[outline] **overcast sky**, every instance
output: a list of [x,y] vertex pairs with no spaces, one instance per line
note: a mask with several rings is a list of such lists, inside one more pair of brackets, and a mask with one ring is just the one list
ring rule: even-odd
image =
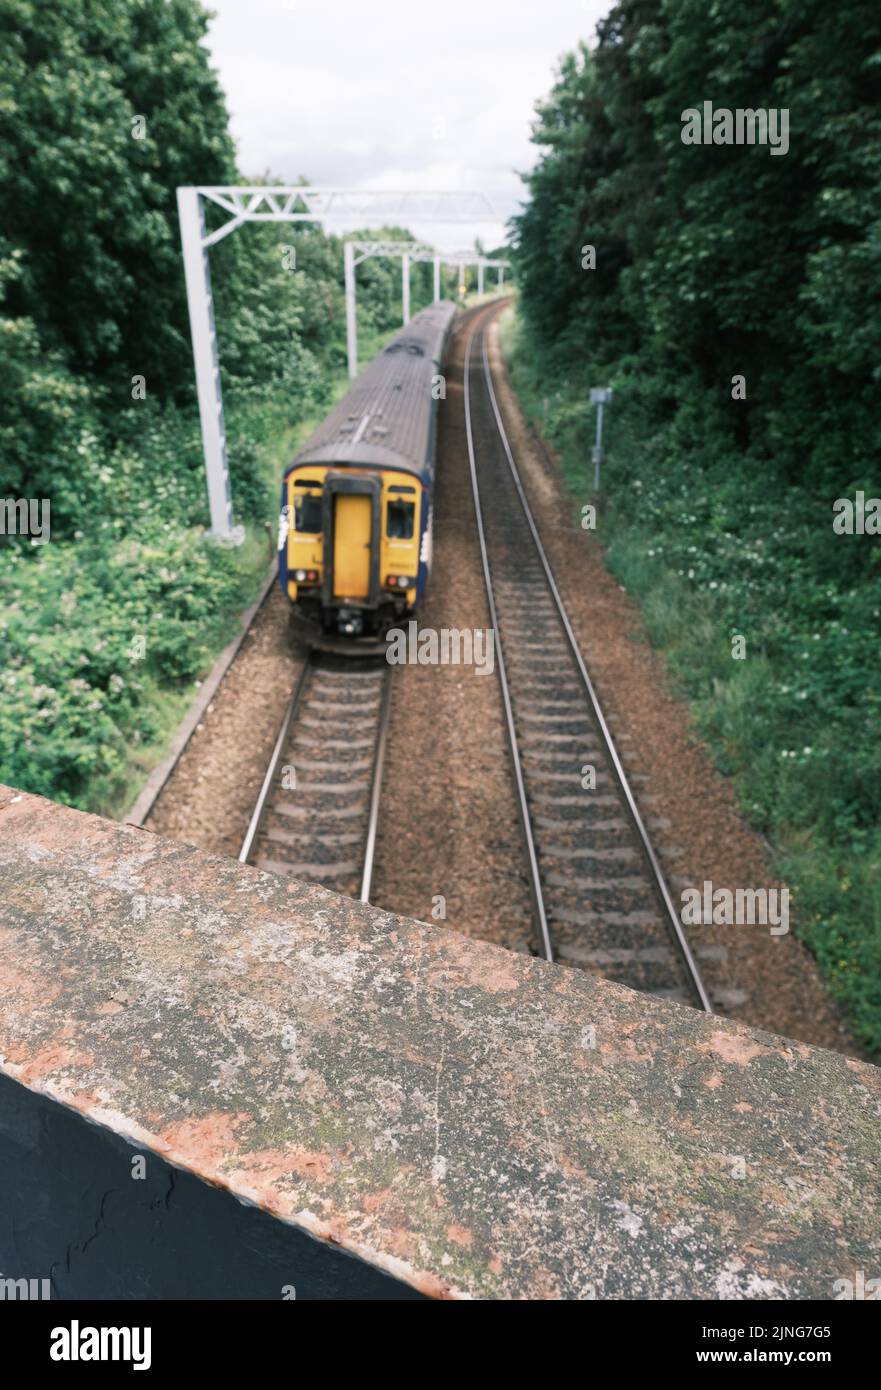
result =
[[[208,0],[216,14],[209,31],[209,46],[227,96],[242,172],[252,177],[271,173],[285,183],[303,175],[316,185],[384,189],[481,189],[490,194],[503,220],[515,209],[522,186],[515,171],[530,167],[536,155],[529,138],[535,100],[549,92],[557,59],[581,38],[593,41],[596,20],[611,9],[612,0],[447,0],[441,6],[408,0]],[[477,233],[491,246],[504,240],[503,224],[457,227],[415,224],[412,231],[448,249],[470,244]]]

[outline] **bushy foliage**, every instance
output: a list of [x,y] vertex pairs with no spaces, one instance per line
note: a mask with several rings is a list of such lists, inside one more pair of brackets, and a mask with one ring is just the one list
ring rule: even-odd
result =
[[133,752],[159,734],[154,698],[157,688],[189,682],[202,670],[223,636],[228,612],[243,596],[243,577],[236,557],[227,551],[208,551],[193,532],[154,518],[147,525],[112,547],[96,550],[91,542],[46,545],[35,558],[9,554],[0,568],[0,766],[3,778],[12,784],[78,805],[107,806],[127,788]]

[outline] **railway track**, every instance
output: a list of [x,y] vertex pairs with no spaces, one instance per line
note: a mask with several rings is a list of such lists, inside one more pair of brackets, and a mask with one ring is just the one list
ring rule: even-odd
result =
[[569,622],[519,475],[495,396],[487,351],[486,329],[489,315],[478,315],[470,327],[465,356],[465,417],[474,504],[491,620],[497,636],[497,663],[539,944],[545,958],[588,969],[631,987],[713,1010]]
[[281,726],[238,860],[272,872],[311,881],[369,902],[390,704],[391,668],[384,659],[368,660],[309,651]]

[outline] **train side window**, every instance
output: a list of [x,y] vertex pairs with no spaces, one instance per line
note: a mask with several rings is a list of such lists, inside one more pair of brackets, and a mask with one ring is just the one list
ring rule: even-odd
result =
[[387,524],[386,533],[389,538],[402,539],[412,539],[414,532],[415,504],[411,502],[398,500],[389,500],[387,508]]
[[294,523],[296,532],[310,534],[317,534],[321,532],[322,526],[322,500],[320,495],[295,494],[294,505],[295,519]]

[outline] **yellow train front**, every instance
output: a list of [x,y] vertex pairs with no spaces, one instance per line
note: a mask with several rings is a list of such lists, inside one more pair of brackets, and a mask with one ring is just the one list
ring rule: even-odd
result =
[[382,642],[385,631],[413,613],[424,592],[431,566],[432,513],[438,405],[444,395],[443,362],[455,307],[442,301],[417,314],[361,374],[352,388],[305,444],[283,476],[279,533],[279,582],[295,608],[299,631],[321,645],[344,646],[348,651]]

